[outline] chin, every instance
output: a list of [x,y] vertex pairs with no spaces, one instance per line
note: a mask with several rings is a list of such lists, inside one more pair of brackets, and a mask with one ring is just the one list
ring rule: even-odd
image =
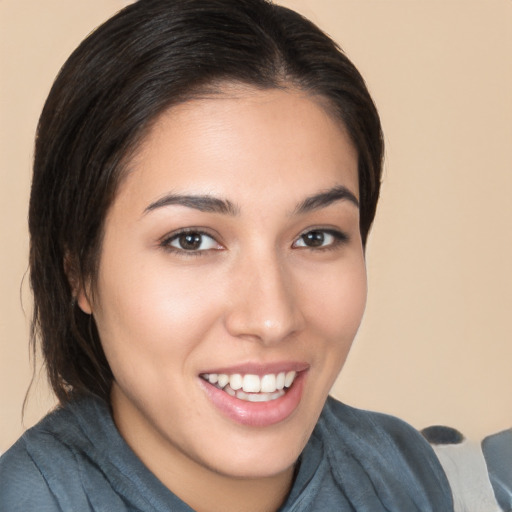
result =
[[231,477],[240,478],[265,478],[275,476],[288,470],[295,465],[311,434],[312,427],[308,429],[305,422],[299,425],[301,431],[294,431],[292,426],[280,425],[277,432],[252,432],[238,440],[230,435],[230,442],[228,447],[218,447],[213,454],[210,450],[210,453],[215,458],[210,458],[210,467],[220,474]]
[[228,460],[216,461],[212,468],[217,473],[229,478],[252,479],[262,479],[274,477],[288,470],[294,466],[302,450],[302,449],[293,452],[268,454],[263,452],[253,453],[247,456],[239,455]]

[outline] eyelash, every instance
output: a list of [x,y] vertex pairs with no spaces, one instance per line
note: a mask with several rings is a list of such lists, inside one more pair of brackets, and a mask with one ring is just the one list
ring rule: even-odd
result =
[[305,237],[314,233],[325,235],[333,237],[333,241],[327,245],[317,246],[307,246],[307,245],[296,247],[302,249],[309,249],[315,251],[327,251],[334,250],[345,244],[349,242],[349,238],[347,234],[341,231],[333,229],[317,228],[309,228],[308,230],[303,232],[296,240],[293,245],[294,245],[300,240],[304,241],[304,237]]
[[[176,254],[184,256],[203,256],[211,250],[221,250],[221,244],[210,234],[198,228],[187,228],[173,233],[160,241],[160,246],[167,251]],[[306,231],[302,232],[293,243],[292,247],[298,249],[309,249],[316,252],[334,250],[348,242],[349,238],[346,233],[335,229],[315,228],[311,228]],[[172,246],[171,243],[186,235],[197,235],[211,239],[218,248],[213,248],[189,250]],[[304,241],[306,236],[313,234],[333,236],[333,241],[327,245],[313,246],[303,245],[299,246],[295,245],[300,241]],[[205,241],[201,239],[201,244]]]
[[187,256],[202,256],[213,248],[197,250],[188,250],[172,246],[171,243],[183,236],[190,235],[198,235],[201,237],[206,237],[212,240],[219,249],[215,249],[220,251],[221,244],[210,234],[198,228],[187,228],[173,233],[165,238],[160,242],[160,246],[169,252],[180,255]]

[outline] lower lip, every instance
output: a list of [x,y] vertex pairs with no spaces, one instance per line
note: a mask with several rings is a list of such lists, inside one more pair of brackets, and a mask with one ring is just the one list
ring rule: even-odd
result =
[[293,414],[297,408],[301,400],[306,374],[306,370],[298,373],[292,385],[283,396],[276,399],[265,402],[252,402],[246,401],[233,397],[211,384],[202,379],[200,379],[203,388],[213,404],[221,413],[237,423],[244,425],[258,427],[266,427],[283,421]]

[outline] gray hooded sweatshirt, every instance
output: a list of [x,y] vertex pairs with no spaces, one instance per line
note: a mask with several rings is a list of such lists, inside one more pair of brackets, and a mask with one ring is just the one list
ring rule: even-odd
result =
[[[108,405],[96,398],[86,397],[51,413],[21,437],[16,444],[0,458],[0,512],[192,512],[191,508],[164,486],[143,464],[125,442],[115,427]],[[295,480],[289,496],[278,512],[448,512],[453,511],[451,492],[445,475],[431,447],[416,430],[400,420],[386,415],[354,409],[329,397],[314,431],[300,458]]]

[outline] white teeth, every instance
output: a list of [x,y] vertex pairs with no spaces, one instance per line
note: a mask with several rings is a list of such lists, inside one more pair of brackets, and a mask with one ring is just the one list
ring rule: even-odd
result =
[[270,393],[272,393],[276,391],[276,376],[273,374],[266,374],[268,375],[264,375],[261,379],[261,392]]
[[259,376],[255,375],[248,374],[243,377],[243,385],[242,387],[244,392],[259,393],[261,390],[261,382]]
[[235,397],[236,393],[230,386],[226,386],[224,390],[224,391],[230,395],[230,396]]
[[229,383],[231,388],[236,391],[242,388],[243,384],[242,376],[239,374],[234,374],[229,377]]
[[242,390],[236,391],[236,398],[247,401],[254,402],[264,402],[274,400],[284,395],[284,391],[277,391],[273,393],[246,393]]
[[218,377],[218,386],[221,388],[223,388],[228,384],[229,380],[230,380],[228,375],[224,374],[219,374]]
[[250,401],[263,401],[272,400],[284,394],[284,388],[290,388],[296,378],[297,372],[292,371],[275,374],[267,374],[260,376],[253,374],[248,374],[244,375],[238,374],[231,374],[233,375],[211,373],[202,375],[203,378],[217,387],[240,399]]
[[287,387],[287,388],[291,386],[295,378],[296,374],[296,372],[295,371],[291,371],[286,373],[285,382],[285,387]]

